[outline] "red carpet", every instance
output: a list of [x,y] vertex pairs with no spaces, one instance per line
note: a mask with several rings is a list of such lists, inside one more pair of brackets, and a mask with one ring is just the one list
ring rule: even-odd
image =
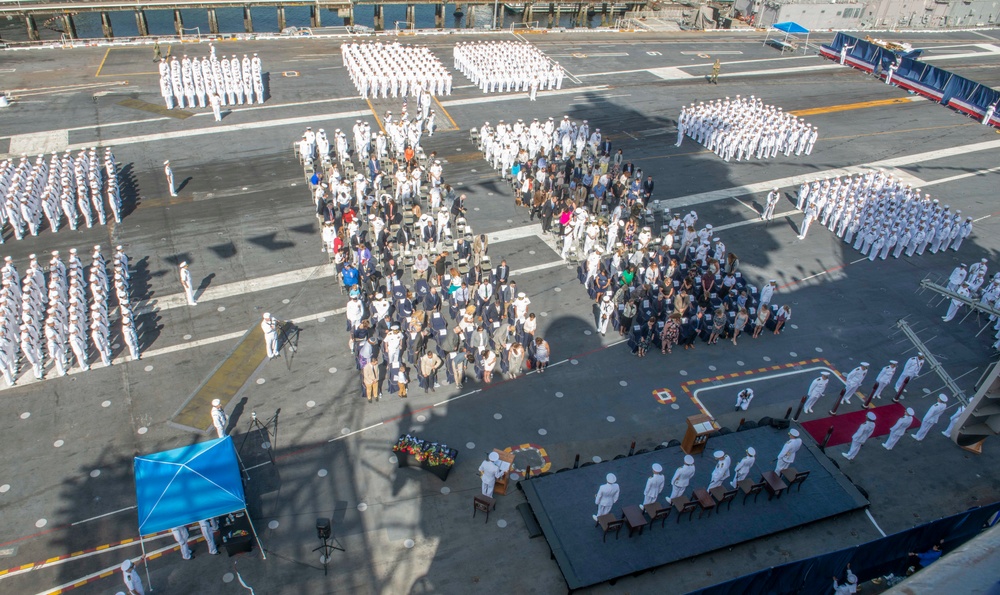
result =
[[[802,428],[811,435],[818,444],[822,444],[830,427],[835,428],[827,446],[836,446],[850,442],[853,435],[864,421],[867,411],[862,410],[842,413],[834,416],[809,421],[801,424]],[[875,422],[876,426],[873,437],[887,435],[890,429],[905,412],[905,407],[897,403],[890,404],[872,409],[877,418]],[[915,416],[910,429],[919,427],[920,421]]]

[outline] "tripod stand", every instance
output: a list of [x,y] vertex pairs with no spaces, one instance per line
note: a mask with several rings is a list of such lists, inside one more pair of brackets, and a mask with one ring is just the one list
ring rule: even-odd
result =
[[[278,344],[280,348],[287,345],[293,356],[297,351],[297,347],[296,345],[300,329],[297,325],[289,321],[277,321],[276,326],[279,332]],[[296,341],[293,342],[289,335],[295,336]]]
[[328,563],[334,550],[346,552],[346,550],[330,542],[332,535],[330,520],[327,518],[320,518],[316,520],[317,536],[322,541],[322,545],[312,550],[314,552],[322,550],[323,554],[321,559],[323,563],[325,577],[328,573]]
[[[258,433],[265,439],[261,444],[262,449],[266,450],[271,464],[275,463],[273,452],[274,443],[277,437],[277,422],[280,409],[278,409],[272,417],[263,422],[259,420],[255,411],[251,412],[251,420],[239,448],[239,452],[242,453],[245,445],[250,436],[255,433]],[[273,432],[268,428],[273,425]],[[249,473],[247,478],[249,481]]]

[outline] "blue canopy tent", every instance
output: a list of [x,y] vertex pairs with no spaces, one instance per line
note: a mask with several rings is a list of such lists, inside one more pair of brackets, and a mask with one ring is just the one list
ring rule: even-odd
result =
[[[211,519],[241,510],[246,513],[246,503],[238,456],[231,437],[222,438],[148,455],[137,456],[134,460],[134,472],[140,537],[207,519]],[[254,533],[263,557],[266,559],[255,528]]]
[[[789,21],[774,24],[769,28],[765,38],[764,45],[772,44],[778,47],[782,52],[787,49],[796,50],[795,45],[789,41],[790,38],[793,42],[799,39],[798,35],[805,35],[805,40],[802,45],[804,55],[807,49],[809,36],[809,30],[794,22]],[[784,34],[780,41],[777,34],[774,38],[770,37],[773,30]]]

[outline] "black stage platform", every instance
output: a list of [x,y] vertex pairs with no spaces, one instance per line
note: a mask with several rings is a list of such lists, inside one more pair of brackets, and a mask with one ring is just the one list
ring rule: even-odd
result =
[[[653,463],[661,463],[668,484],[658,501],[665,505],[670,492],[669,481],[685,454],[678,448],[669,448],[535,478],[520,483],[570,590],[578,589],[789,529],[866,506],[869,502],[804,434],[805,439],[793,465],[799,472],[811,471],[799,493],[797,485],[791,492],[769,501],[767,492],[762,492],[755,503],[751,496],[744,507],[742,494],[738,494],[729,511],[724,504],[718,513],[713,511],[699,519],[698,511],[689,522],[687,513],[677,522],[676,510],[667,520],[665,530],[657,524],[629,537],[628,526],[623,527],[618,538],[612,533],[602,543],[602,529],[596,526],[591,515],[596,513],[595,496],[607,473],[615,473],[622,493],[611,513],[620,518],[623,506],[642,504],[642,493]],[[695,457],[697,472],[687,492],[689,497],[694,489],[707,487],[714,465],[712,451],[722,450],[731,456],[733,469],[750,445],[757,450],[757,463],[749,478],[759,482],[763,471],[773,471],[775,457],[787,438],[787,432],[765,427],[711,438],[704,454]]]

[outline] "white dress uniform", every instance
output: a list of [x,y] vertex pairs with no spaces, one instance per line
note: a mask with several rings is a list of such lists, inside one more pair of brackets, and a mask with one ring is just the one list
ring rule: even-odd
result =
[[212,404],[211,414],[213,425],[217,432],[217,438],[224,438],[227,434],[228,416],[224,410],[220,399],[213,399]]
[[595,497],[595,503],[598,507],[597,514],[592,517],[595,522],[601,516],[610,513],[613,506],[618,500],[620,495],[620,488],[617,484],[617,479],[614,474],[610,473],[606,477],[606,483],[600,486]]
[[866,413],[866,419],[858,428],[852,437],[851,444],[849,451],[841,455],[849,460],[853,460],[859,452],[862,446],[871,436],[875,429],[876,415],[872,412]]
[[923,440],[933,426],[937,422],[947,406],[948,397],[944,394],[940,394],[936,403],[930,407],[921,422],[920,427],[917,432],[910,436],[919,441]]
[[890,360],[889,364],[882,368],[876,378],[876,386],[874,392],[874,398],[881,398],[881,394],[885,387],[890,385],[895,374],[898,362],[895,360]]
[[267,356],[270,360],[278,355],[278,335],[276,327],[277,321],[271,317],[270,313],[264,313],[262,321],[260,325],[264,335],[264,339]]
[[807,399],[803,411],[807,413],[813,413],[813,408],[818,400],[822,397],[829,381],[829,372],[823,372],[820,377],[817,378],[811,383],[807,393]]
[[192,552],[187,542],[190,536],[189,532],[186,526],[179,526],[181,527],[172,528],[171,532],[176,542],[179,544],[183,560],[188,560],[192,559]]
[[695,473],[694,458],[687,454],[684,458],[684,464],[676,469],[671,481],[672,490],[669,499],[670,500],[683,496],[689,484]]
[[144,587],[141,578],[136,570],[132,560],[126,560],[120,565],[123,581],[130,595],[144,595]]
[[180,263],[179,268],[180,281],[184,290],[188,305],[196,307],[197,303],[194,297],[194,292],[192,276],[188,266],[187,261]]
[[731,462],[731,458],[721,450],[714,452],[714,457],[716,461],[716,465],[711,474],[711,480],[708,486],[709,490],[721,486],[724,481],[729,477]]
[[753,390],[749,388],[745,388],[738,393],[735,406],[736,410],[748,411],[747,410],[754,396]]
[[860,362],[862,363],[850,372],[845,380],[846,385],[842,403],[846,404],[850,403],[852,396],[859,390],[864,379],[866,377],[869,365],[867,362]]
[[756,458],[756,450],[752,447],[748,447],[744,458],[740,460],[735,469],[733,479],[731,483],[732,488],[736,488],[740,481],[742,481],[748,477],[754,466]]
[[909,358],[905,364],[902,372],[893,389],[898,393],[903,389],[905,384],[911,379],[919,375],[921,369],[924,362],[924,357],[922,353],[919,353],[915,356]]
[[942,435],[950,438],[953,430],[957,423],[960,417],[964,412],[967,406],[963,405],[956,409],[955,411],[949,419],[949,424],[946,429],[942,431]]
[[888,450],[892,450],[899,440],[907,431],[911,426],[915,413],[912,408],[907,408],[904,415],[900,417],[894,425],[890,429],[889,435],[882,446]]
[[481,488],[482,494],[489,497],[493,496],[496,480],[504,475],[499,466],[499,455],[495,452],[491,452],[487,460],[483,461],[479,467],[478,471],[481,478]]
[[199,527],[208,547],[209,553],[212,555],[216,555],[219,553],[214,535],[214,530],[217,528],[215,519],[205,520],[199,521]]
[[643,502],[640,506],[641,510],[647,505],[656,502],[665,485],[665,478],[662,474],[662,466],[658,463],[654,463],[652,466],[653,475],[647,479],[643,494],[644,498]]
[[799,432],[796,428],[789,431],[789,440],[783,446],[777,457],[775,473],[779,474],[793,463],[797,452],[802,447],[802,441],[799,437]]

